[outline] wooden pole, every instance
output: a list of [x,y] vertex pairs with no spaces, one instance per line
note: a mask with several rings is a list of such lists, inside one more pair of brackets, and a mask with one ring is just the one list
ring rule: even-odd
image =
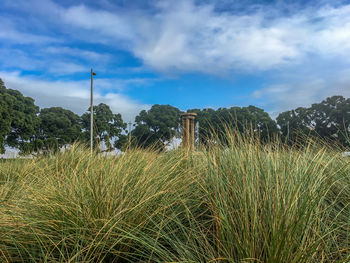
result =
[[127,132],[129,132],[128,137],[129,142],[129,146],[130,148],[131,140],[131,131],[132,123],[130,122],[128,123],[129,127],[129,131]]
[[91,69],[91,94],[90,111],[90,117],[91,115],[90,122],[90,142],[91,154],[93,151],[93,69]]
[[95,72],[94,74],[92,67],[91,69],[91,94],[90,111],[90,117],[91,115],[90,124],[90,142],[91,154],[93,151],[93,76],[97,74]]

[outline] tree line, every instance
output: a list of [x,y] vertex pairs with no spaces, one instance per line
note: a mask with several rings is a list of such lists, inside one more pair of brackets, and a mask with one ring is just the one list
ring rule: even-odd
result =
[[[300,107],[296,109],[283,112],[278,115],[275,122],[263,109],[254,106],[242,107],[220,108],[216,110],[210,108],[204,109],[190,109],[186,112],[197,112],[198,134],[198,142],[206,144],[212,140],[220,138],[224,141],[226,128],[233,128],[241,132],[257,132],[261,140],[265,141],[277,135],[287,143],[301,142],[303,136],[316,136],[348,147],[350,126],[350,100],[340,96],[333,96],[319,103],[312,104],[309,108]],[[34,102],[32,98],[23,96],[19,91],[6,88],[4,83],[0,78],[0,152],[4,153],[6,147],[18,148],[22,153],[34,153],[54,151],[78,141],[87,143],[90,138],[90,108],[80,116],[69,110],[58,107],[53,107],[40,109]],[[174,137],[180,137],[180,118],[182,112],[178,108],[168,105],[154,105],[148,110],[143,110],[136,116],[133,130],[128,135],[127,125],[123,120],[121,114],[114,114],[108,105],[101,103],[93,108],[94,120],[94,143],[96,147],[103,143],[107,152],[117,148],[122,150],[128,145],[143,147],[158,147],[162,149],[168,145]]]

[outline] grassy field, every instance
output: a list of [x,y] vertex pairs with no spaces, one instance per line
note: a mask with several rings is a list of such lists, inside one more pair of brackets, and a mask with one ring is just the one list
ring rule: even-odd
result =
[[0,262],[296,262],[350,262],[350,159],[342,157],[339,152],[317,143],[310,143],[308,147],[287,149],[277,144],[262,145],[251,139],[239,138],[231,134],[229,147],[215,146],[190,154],[177,150],[167,153],[142,150],[131,150],[116,158],[103,158],[79,146],[66,153],[37,159],[0,162]]

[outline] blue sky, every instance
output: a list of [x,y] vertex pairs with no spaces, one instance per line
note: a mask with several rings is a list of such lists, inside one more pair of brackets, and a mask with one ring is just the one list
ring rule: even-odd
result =
[[89,107],[89,73],[92,66],[97,73],[95,84],[95,104],[103,102],[111,106],[114,112],[122,113],[125,121],[132,121],[141,109],[147,109],[153,104],[170,104],[184,110],[194,108],[244,106],[253,105],[263,108],[273,116],[283,111],[301,106],[308,106],[329,96],[336,95],[350,96],[350,1],[312,1],[232,0],[205,0],[201,1],[187,0],[153,0],[148,1],[108,0],[92,1],[74,0],[2,0],[0,8],[0,76],[5,82],[7,87],[20,90],[23,94],[33,97],[40,107],[60,106],[81,114]]

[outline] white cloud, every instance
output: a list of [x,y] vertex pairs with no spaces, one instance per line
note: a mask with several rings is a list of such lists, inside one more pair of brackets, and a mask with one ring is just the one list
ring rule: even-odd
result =
[[[133,28],[128,24],[132,24],[132,17],[128,18],[123,15],[119,14],[114,14],[110,12],[102,10],[93,10],[89,8],[84,5],[80,5],[71,7],[61,13],[62,18],[65,22],[78,27],[88,30],[93,30],[97,31],[98,35],[104,35],[111,36],[122,39],[129,39],[133,34]],[[92,35],[89,37],[93,40],[96,36]]]
[[73,48],[66,46],[50,46],[43,50],[42,51],[47,53],[51,55],[67,55],[72,57],[76,57],[96,62],[97,61],[101,61],[105,62],[109,60],[109,55],[100,53],[94,51],[81,49],[79,48]]
[[[62,6],[50,0],[42,1],[38,0],[16,1],[5,0],[5,6],[28,11],[45,18],[49,22],[67,34],[73,39],[81,39],[87,42],[101,42],[127,49],[143,60],[145,64],[150,66],[160,71],[198,71],[206,73],[220,73],[240,69],[252,71],[276,69],[286,65],[294,65],[303,63],[310,53],[319,56],[331,57],[348,55],[350,48],[350,5],[341,5],[337,7],[332,7],[324,4],[297,11],[288,15],[272,9],[273,6],[261,6],[248,13],[216,12],[215,3],[197,4],[192,0],[169,1],[171,0],[155,1],[153,10],[127,10],[115,7],[112,11],[81,5]],[[6,38],[21,43],[36,43],[58,41],[50,37],[28,33],[19,30],[11,26],[0,32],[0,38]],[[67,49],[62,52],[73,53]],[[91,53],[85,55],[98,57]]]
[[[340,5],[333,7],[324,3],[291,12],[287,15],[279,10],[272,10],[272,5],[235,13],[230,11],[220,12],[215,10],[216,1],[209,1],[205,4],[198,5],[193,0],[165,1],[155,1],[155,6],[150,10],[100,9],[82,5],[61,6],[52,1],[31,0],[5,1],[5,5],[27,12],[33,12],[55,29],[63,42],[68,36],[70,41],[63,46],[42,47],[42,57],[9,48],[10,56],[0,50],[0,54],[4,68],[19,65],[23,69],[44,69],[56,75],[89,70],[82,62],[81,58],[86,57],[97,64],[107,62],[113,54],[101,54],[91,51],[68,47],[69,43],[102,43],[109,47],[125,49],[131,52],[143,61],[145,68],[150,67],[162,72],[202,72],[206,74],[230,74],[238,70],[247,71],[254,73],[268,71],[269,75],[275,74],[274,83],[252,94],[255,99],[265,100],[264,105],[272,111],[281,111],[301,106],[307,106],[328,96],[338,94],[349,96],[349,73],[346,69],[350,67],[350,5]],[[37,99],[38,103],[49,106],[58,105],[81,112],[89,106],[86,100],[89,95],[84,87],[89,87],[89,82],[65,82],[41,80],[6,73],[10,85]],[[145,84],[143,79],[136,79],[128,80],[99,80],[101,95],[97,94],[96,99],[105,101],[116,109],[127,112],[147,106],[133,101],[120,93],[126,85],[138,83]],[[25,32],[25,27],[21,28],[14,22],[6,25],[6,31],[0,32],[0,38],[6,38],[20,44],[46,44],[53,40],[43,35]],[[226,1],[225,6],[233,2]],[[75,58],[80,58],[80,65]],[[287,77],[286,71],[292,72]],[[102,90],[108,94],[102,95]],[[117,89],[119,93],[112,93]]]
[[76,49],[63,46],[59,46],[55,47],[42,48],[29,52],[14,48],[0,48],[0,55],[1,59],[0,64],[4,69],[13,68],[24,70],[33,70],[37,71],[40,70],[56,76],[71,75],[77,73],[84,72],[88,73],[90,69],[87,65],[87,61],[99,68],[104,68],[108,64],[109,56],[104,54],[99,54],[99,53],[86,50]]
[[16,44],[40,44],[57,43],[61,42],[60,40],[50,37],[44,35],[32,34],[24,32],[22,32],[13,28],[8,28],[10,27],[4,28],[3,26],[0,32],[0,39],[2,39],[2,41],[6,41],[6,43],[12,42]]
[[[40,49],[39,51],[27,52],[23,50],[12,48],[0,48],[0,55],[1,59],[0,64],[4,69],[10,68],[14,68],[22,70],[34,70],[36,71],[41,70],[57,76],[66,75],[82,72],[89,72],[90,69],[82,63],[78,63],[74,62],[74,59],[67,58],[61,55],[55,57],[52,52],[45,52],[45,50]],[[100,63],[98,61],[94,63]]]
[[48,17],[52,19],[55,19],[60,12],[62,12],[63,8],[56,4],[54,1],[50,0],[15,0],[17,1],[9,0],[2,0],[2,7],[6,7],[11,8],[25,12],[29,11],[38,15],[43,15]]
[[256,70],[266,70],[273,69],[286,65],[294,65],[302,62],[311,53],[323,56],[341,56],[348,53],[350,46],[350,5],[336,8],[325,6],[316,10],[309,9],[303,10],[290,16],[276,15],[276,11],[265,8],[258,9],[254,13],[246,14],[219,13],[215,11],[213,4],[197,5],[190,1],[162,1],[158,6],[158,13],[147,13],[139,10],[131,12],[119,11],[111,12],[103,10],[94,10],[82,5],[70,7],[63,14],[63,21],[77,28],[89,31],[94,31],[94,38],[90,37],[87,41],[108,41],[112,44],[120,42],[148,65],[162,71],[176,70],[183,71],[199,71],[207,73],[227,72],[233,69]]
[[281,84],[270,85],[262,89],[256,91],[252,94],[255,99],[264,99],[260,106],[268,110],[271,115],[275,117],[281,112],[299,107],[309,107],[311,104],[320,102],[328,97],[339,95],[349,98],[350,96],[350,69],[345,70],[341,70],[333,75],[326,75],[316,74],[312,76],[300,76],[295,75],[293,79],[288,76],[288,79],[279,83]]
[[20,68],[23,70],[36,70],[44,68],[45,62],[40,59],[31,56],[22,50],[11,48],[0,48],[0,58],[1,56],[0,64],[2,68]]
[[[350,59],[344,58],[350,51],[350,5],[344,5],[333,7],[324,4],[299,10],[287,15],[280,11],[272,10],[273,6],[261,6],[251,10],[247,13],[218,12],[215,8],[215,3],[197,4],[192,0],[169,1],[171,0],[155,1],[153,10],[127,10],[119,8],[114,8],[110,11],[104,9],[92,8],[87,5],[73,5],[66,7],[61,6],[49,0],[43,2],[38,0],[22,1],[18,5],[6,0],[4,4],[18,9],[23,8],[28,11],[31,5],[31,12],[44,17],[71,38],[91,42],[104,43],[108,45],[126,49],[132,52],[146,64],[160,71],[201,72],[213,74],[230,72],[232,70],[246,70],[251,71],[277,69],[286,66],[302,65],[308,58],[310,54],[327,58],[339,57],[350,63]],[[25,32],[10,30],[2,34],[19,41],[50,41],[45,36],[33,35],[24,36]],[[74,50],[66,47],[59,49],[51,48],[50,52],[64,52],[71,55]],[[99,55],[92,53],[83,54],[97,59]]]
[[61,75],[72,74],[80,72],[89,72],[89,67],[74,63],[70,62],[58,61],[57,60],[54,62],[49,64],[47,69],[49,73],[53,73],[55,75]]
[[[18,90],[26,96],[29,96],[35,99],[35,103],[42,108],[57,106],[69,109],[78,114],[81,114],[88,109],[90,102],[90,81],[56,81],[42,80],[30,77],[21,76],[18,72],[0,72],[1,77],[5,83],[6,87],[9,88]],[[103,82],[95,86],[94,97],[94,104],[104,103],[110,106],[114,113],[121,113],[125,122],[133,121],[136,115],[143,109],[148,109],[150,106],[138,102],[120,93],[115,93],[111,92],[104,94],[99,91],[104,89]],[[112,80],[110,81],[117,82],[117,80]]]

